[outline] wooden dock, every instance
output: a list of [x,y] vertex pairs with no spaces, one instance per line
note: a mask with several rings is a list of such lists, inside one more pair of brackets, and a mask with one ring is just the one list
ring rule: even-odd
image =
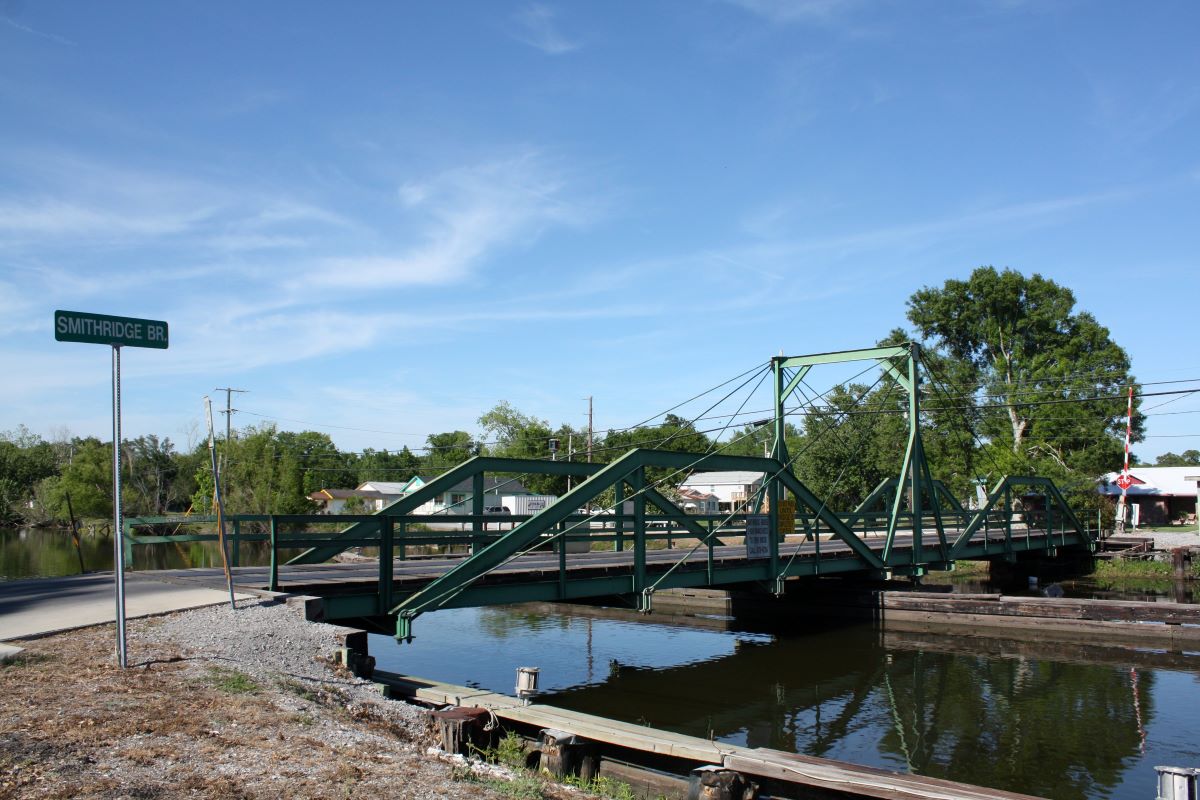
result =
[[772,797],[791,790],[796,797],[878,798],[882,800],[1031,800],[1032,796],[763,748],[751,748],[698,738],[536,703],[525,705],[515,698],[501,694],[395,674],[376,672],[376,679],[387,694],[436,707],[452,705],[487,709],[505,722],[530,729],[559,731],[579,737],[599,746],[645,754],[660,763],[665,759],[675,761],[684,775],[699,766],[714,766],[783,788],[772,790]]

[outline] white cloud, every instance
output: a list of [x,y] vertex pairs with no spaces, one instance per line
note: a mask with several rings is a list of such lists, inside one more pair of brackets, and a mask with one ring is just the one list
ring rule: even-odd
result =
[[568,38],[558,30],[556,23],[557,11],[543,4],[537,3],[530,3],[518,11],[514,16],[515,22],[520,26],[520,30],[513,34],[517,40],[536,48],[549,55],[560,55],[571,52],[579,48],[579,43]]
[[407,220],[423,229],[418,242],[401,247],[399,254],[367,254],[327,259],[320,268],[305,275],[294,288],[313,285],[359,289],[420,285],[443,285],[457,283],[475,272],[495,251],[536,237],[546,226],[580,224],[586,215],[581,207],[565,199],[566,179],[536,154],[526,154],[513,158],[450,170],[425,181],[409,181],[397,189]]

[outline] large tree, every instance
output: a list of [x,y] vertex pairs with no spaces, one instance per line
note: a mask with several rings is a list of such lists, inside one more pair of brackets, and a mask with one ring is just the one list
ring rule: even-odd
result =
[[[1036,274],[1028,277],[1016,271],[987,266],[976,269],[967,280],[948,280],[940,287],[926,287],[914,293],[908,302],[908,318],[954,372],[934,406],[967,406],[976,436],[985,444],[984,457],[998,472],[1039,473],[1083,483],[1120,463],[1125,420],[1124,389],[1133,383],[1128,355],[1090,313],[1075,309],[1075,295],[1067,288]],[[1141,438],[1141,422],[1134,417],[1134,439]]]

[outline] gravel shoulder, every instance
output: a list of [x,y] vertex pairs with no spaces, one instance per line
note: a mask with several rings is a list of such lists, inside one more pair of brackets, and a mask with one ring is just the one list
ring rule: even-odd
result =
[[[183,797],[248,798],[370,796],[382,798],[498,798],[512,795],[494,768],[470,768],[426,752],[433,742],[423,709],[382,698],[375,686],[333,666],[331,657],[338,644],[336,627],[305,622],[298,607],[242,600],[236,612],[224,605],[129,622],[129,669],[115,667],[113,625],[104,625],[21,642],[24,652],[0,668],[0,798],[136,798]],[[585,798],[588,794],[547,783],[532,796]]]

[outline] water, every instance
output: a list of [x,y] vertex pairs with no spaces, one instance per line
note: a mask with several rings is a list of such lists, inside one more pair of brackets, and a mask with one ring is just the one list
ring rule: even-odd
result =
[[[80,574],[79,558],[69,531],[62,529],[22,529],[0,528],[0,580],[59,576]],[[221,566],[220,550],[216,542],[182,542],[171,544],[140,545],[134,548],[133,570],[172,569],[199,566]],[[85,571],[104,571],[113,569],[113,541],[110,534],[85,534],[80,538]],[[246,542],[241,545],[239,564],[248,566],[269,564],[269,548],[266,542]]]
[[886,633],[866,625],[765,635],[530,612],[519,607],[439,611],[417,619],[413,644],[398,645],[388,637],[372,636],[371,647],[379,668],[512,694],[517,666],[540,666],[543,703],[741,745],[778,749],[1055,798],[1154,798],[1156,765],[1200,766],[1200,741],[1195,724],[1200,712],[1200,657],[1176,656],[1170,667],[1135,668],[1118,656],[1081,664],[1067,647],[1046,648],[1046,655],[980,655],[979,640]]

